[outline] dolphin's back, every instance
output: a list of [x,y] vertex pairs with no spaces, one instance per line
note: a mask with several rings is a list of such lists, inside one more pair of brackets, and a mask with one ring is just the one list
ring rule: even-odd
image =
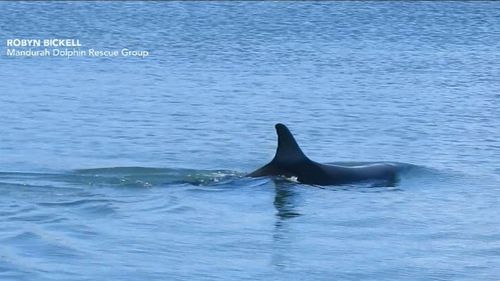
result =
[[394,165],[387,163],[378,163],[374,164],[359,166],[346,166],[334,165],[318,164],[332,176],[331,178],[334,183],[331,184],[340,184],[353,182],[357,181],[378,180],[387,180],[392,182],[396,180],[397,169]]

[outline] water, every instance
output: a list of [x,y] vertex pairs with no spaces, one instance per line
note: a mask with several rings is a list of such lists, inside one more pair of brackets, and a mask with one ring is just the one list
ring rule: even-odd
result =
[[[0,2],[0,37],[2,44],[0,99],[0,280],[487,280],[497,280],[499,274],[500,236],[498,219],[500,194],[499,130],[500,80],[500,3],[494,2],[426,2],[99,2]],[[398,186],[370,188],[357,185],[323,188],[292,183],[281,180],[244,178],[244,174],[270,161],[277,143],[273,126],[277,122],[287,123],[308,156],[319,162],[352,161],[388,161],[406,164]],[[78,38],[85,47],[148,49],[152,55],[146,58],[6,58],[5,40],[11,38],[53,38]]]

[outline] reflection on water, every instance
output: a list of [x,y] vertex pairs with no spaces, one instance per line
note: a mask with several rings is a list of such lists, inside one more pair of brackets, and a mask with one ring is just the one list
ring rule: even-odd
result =
[[297,210],[296,204],[299,196],[294,189],[295,188],[293,184],[282,182],[284,181],[276,180],[274,182],[275,187],[274,206],[276,210],[276,220],[274,224],[273,237],[273,248],[271,264],[279,270],[286,270],[291,264],[293,259],[290,255],[290,250],[293,246],[294,237],[293,230],[293,223],[290,219],[297,217],[301,215]]
[[282,184],[274,182],[276,183],[275,191],[274,206],[277,211],[276,215],[278,219],[276,225],[278,228],[281,223],[285,220],[300,216],[296,209],[296,193],[292,184]]

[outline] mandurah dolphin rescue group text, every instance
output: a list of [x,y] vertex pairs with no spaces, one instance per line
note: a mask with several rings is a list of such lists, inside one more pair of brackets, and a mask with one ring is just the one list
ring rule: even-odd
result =
[[75,48],[70,49],[66,48],[62,49],[57,48],[51,49],[46,48],[42,49],[17,49],[13,48],[6,50],[6,55],[13,57],[44,57],[48,56],[57,57],[68,57],[66,58],[75,57],[121,57],[119,56],[128,57],[139,57],[143,58],[149,56],[149,52],[145,50],[132,50],[125,48],[118,50],[100,50],[91,48],[87,49],[83,49]]

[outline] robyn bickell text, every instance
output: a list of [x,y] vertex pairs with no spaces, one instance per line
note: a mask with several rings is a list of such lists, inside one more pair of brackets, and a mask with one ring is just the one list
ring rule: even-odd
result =
[[40,46],[47,47],[80,47],[82,46],[79,39],[21,39],[15,38],[17,39],[6,39],[6,47],[42,47]]

